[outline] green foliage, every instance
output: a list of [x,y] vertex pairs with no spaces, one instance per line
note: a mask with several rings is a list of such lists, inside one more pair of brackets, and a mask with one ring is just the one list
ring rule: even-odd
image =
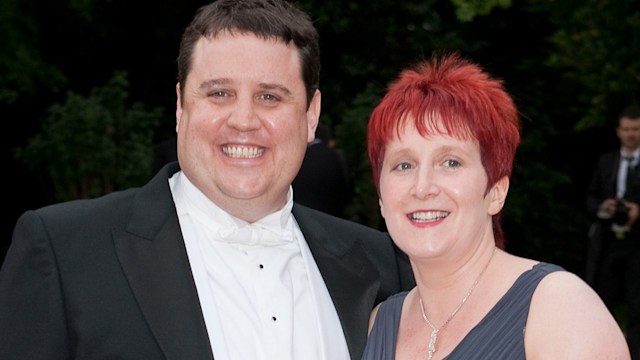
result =
[[0,5],[0,39],[2,39],[2,46],[0,46],[0,104],[15,104],[19,98],[35,94],[39,85],[54,87],[64,83],[66,79],[64,75],[58,68],[47,63],[43,60],[36,41],[39,30],[33,17],[24,15],[24,12],[30,13],[27,2],[14,0],[1,0]]
[[456,7],[456,17],[462,22],[471,22],[476,16],[483,15],[488,15],[494,7],[508,8],[511,4],[511,0],[450,0]]
[[558,22],[562,21],[560,29],[549,39],[555,47],[555,51],[549,55],[548,65],[563,70],[562,81],[574,85],[579,91],[573,94],[580,105],[575,108],[580,119],[574,127],[579,131],[612,124],[623,107],[640,98],[640,64],[638,53],[640,46],[640,7],[637,0],[585,0],[566,3],[562,5],[558,4],[553,7],[552,19]]
[[141,184],[148,179],[152,156],[153,132],[161,115],[161,109],[145,110],[141,104],[135,102],[131,107],[126,106],[128,84],[126,72],[115,73],[107,85],[93,89],[87,98],[69,91],[65,103],[51,105],[40,132],[29,140],[27,145],[23,148],[16,149],[15,156],[34,171],[39,170],[49,178],[53,186],[55,200],[61,201],[82,198],[94,197],[111,191]]
[[[598,129],[612,121],[623,106],[640,96],[640,8],[635,0],[407,0],[338,1],[300,0],[296,2],[309,11],[321,35],[322,65],[321,81],[323,122],[331,125],[338,144],[350,159],[355,196],[347,210],[351,219],[376,227],[383,226],[366,154],[366,127],[369,115],[381,96],[386,85],[401,69],[435,51],[456,51],[486,66],[491,73],[504,79],[521,112],[526,115],[521,145],[504,216],[509,241],[521,255],[567,264],[582,254],[577,248],[586,234],[581,184],[587,183],[589,174],[581,168],[590,166],[593,154],[603,149],[601,130],[591,142],[575,141],[584,129]],[[200,3],[131,2],[76,0],[35,1],[1,0],[0,9],[0,99],[6,119],[19,119],[24,132],[14,137],[32,134],[33,121],[48,108],[49,112],[40,132],[19,152],[21,160],[55,184],[57,199],[84,197],[136,183],[134,173],[147,171],[151,128],[157,116],[138,105],[125,106],[126,89],[113,84],[113,95],[97,88],[87,98],[72,92],[62,104],[49,106],[66,88],[82,92],[95,86],[94,81],[108,77],[114,67],[128,69],[136,86],[131,88],[132,99],[151,104],[173,104],[172,90],[178,37]],[[86,64],[91,64],[92,76],[86,76]],[[175,124],[169,121],[167,131],[173,133]]]
[[382,228],[381,217],[379,211],[378,198],[372,176],[370,164],[368,160],[366,145],[367,126],[370,113],[380,99],[381,89],[370,82],[363,91],[355,97],[348,110],[345,111],[342,121],[337,127],[334,134],[340,147],[349,155],[354,186],[354,193],[351,203],[347,206],[346,214],[351,219],[376,228]]
[[509,250],[513,253],[544,261],[563,264],[565,268],[579,272],[583,270],[578,265],[582,259],[583,250],[579,241],[572,241],[577,234],[586,234],[587,227],[586,212],[581,211],[582,196],[578,193],[578,200],[567,196],[576,185],[573,179],[564,167],[565,163],[555,164],[547,158],[546,154],[550,145],[548,140],[554,137],[555,127],[548,117],[541,113],[535,113],[533,109],[527,109],[536,115],[531,119],[525,119],[522,141],[516,157],[509,193],[503,212],[503,219]]
[[78,17],[86,21],[90,21],[93,20],[95,11],[94,6],[96,1],[90,0],[69,0],[69,7],[73,12],[77,14]]

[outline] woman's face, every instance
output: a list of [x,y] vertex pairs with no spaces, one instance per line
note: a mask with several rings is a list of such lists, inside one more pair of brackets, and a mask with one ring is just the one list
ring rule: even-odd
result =
[[497,214],[502,208],[508,187],[507,177],[501,180],[486,193],[487,176],[481,161],[479,145],[476,140],[462,140],[446,135],[437,134],[426,138],[420,135],[410,118],[398,137],[387,143],[380,176],[380,209],[393,240],[412,258],[429,257],[438,254],[451,247],[471,245],[484,238],[490,238],[493,242],[492,215]]

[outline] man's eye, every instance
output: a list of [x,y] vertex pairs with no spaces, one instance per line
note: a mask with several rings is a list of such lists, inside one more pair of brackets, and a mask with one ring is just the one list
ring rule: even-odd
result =
[[223,97],[227,96],[227,93],[224,91],[214,91],[209,93],[209,96],[216,97]]
[[270,102],[273,102],[278,100],[278,97],[274,96],[276,95],[268,94],[263,94],[259,96],[259,99]]

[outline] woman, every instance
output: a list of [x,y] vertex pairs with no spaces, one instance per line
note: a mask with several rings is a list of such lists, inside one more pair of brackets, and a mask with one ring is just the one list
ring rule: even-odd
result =
[[380,209],[393,240],[410,258],[417,285],[410,291],[392,296],[374,310],[371,316],[369,341],[362,359],[630,359],[623,332],[595,292],[579,278],[557,266],[511,255],[503,250],[505,241],[499,219],[508,191],[514,156],[520,139],[518,114],[513,102],[499,80],[493,79],[478,66],[454,53],[426,61],[414,68],[403,71],[371,115],[368,136],[369,155],[380,199]]

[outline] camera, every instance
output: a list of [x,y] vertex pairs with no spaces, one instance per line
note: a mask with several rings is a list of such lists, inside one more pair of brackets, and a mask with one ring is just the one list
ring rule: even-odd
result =
[[615,212],[613,216],[613,223],[619,225],[624,225],[628,222],[629,218],[629,209],[624,203],[622,200],[618,200],[616,204],[616,207]]

